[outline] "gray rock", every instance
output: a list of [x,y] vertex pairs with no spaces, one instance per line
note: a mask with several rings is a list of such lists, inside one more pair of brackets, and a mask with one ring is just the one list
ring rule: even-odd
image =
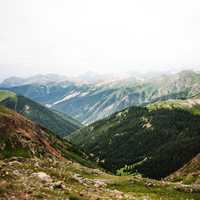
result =
[[52,182],[52,178],[44,172],[37,172],[39,173],[34,173],[30,176],[38,178],[43,182],[46,183],[51,183]]
[[65,186],[63,182],[61,181],[56,182],[52,183],[52,188],[55,189],[65,189]]

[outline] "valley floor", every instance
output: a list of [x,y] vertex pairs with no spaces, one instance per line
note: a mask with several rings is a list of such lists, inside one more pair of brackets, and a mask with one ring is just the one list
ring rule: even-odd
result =
[[200,200],[200,186],[188,186],[178,183],[172,183],[164,181],[160,181],[145,179],[139,176],[114,176],[101,171],[98,169],[93,169],[85,167],[79,164],[64,160],[62,161],[58,161],[50,158],[41,160],[37,158],[28,159],[22,158],[13,158],[5,160],[0,160],[0,199],[3,200],[33,200],[37,199],[56,200],[102,200],[106,199],[113,200],[121,199],[156,200]]

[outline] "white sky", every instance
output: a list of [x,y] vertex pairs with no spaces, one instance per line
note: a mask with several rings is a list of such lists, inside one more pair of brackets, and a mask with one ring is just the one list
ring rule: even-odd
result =
[[117,71],[117,72],[135,70],[141,71],[162,69],[166,67],[170,69],[195,68],[199,68],[200,64],[200,0],[0,0],[0,66],[1,70],[0,79],[12,75],[16,75],[25,76],[37,73],[56,73],[69,75],[86,71],[91,70],[103,73]]

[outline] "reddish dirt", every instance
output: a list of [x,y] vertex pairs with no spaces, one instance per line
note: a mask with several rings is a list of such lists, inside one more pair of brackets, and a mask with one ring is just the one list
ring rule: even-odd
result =
[[9,111],[10,112],[3,115],[2,116],[0,112],[0,134],[4,134],[4,137],[8,136],[12,138],[12,137],[19,136],[24,139],[36,143],[38,143],[38,145],[43,146],[46,151],[50,154],[59,158],[62,158],[61,153],[53,147],[48,139],[45,135],[47,134],[40,126],[34,123],[17,113]]

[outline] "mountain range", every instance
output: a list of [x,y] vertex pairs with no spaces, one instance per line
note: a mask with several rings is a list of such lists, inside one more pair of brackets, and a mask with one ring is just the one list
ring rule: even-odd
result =
[[130,77],[119,80],[117,79],[110,81],[106,78],[107,81],[104,80],[97,83],[85,83],[68,80],[59,79],[59,81],[55,81],[56,78],[52,78],[46,77],[47,81],[45,83],[40,81],[36,78],[32,78],[37,82],[31,81],[26,81],[19,86],[11,87],[12,85],[8,79],[1,84],[1,86],[20,95],[25,96],[49,108],[54,109],[65,114],[69,115],[84,124],[91,124],[91,123],[104,118],[127,107],[143,105],[145,104],[163,99],[170,99],[187,98],[198,93],[200,89],[200,73],[193,71],[183,71],[178,73],[167,75],[162,75],[148,78]]

